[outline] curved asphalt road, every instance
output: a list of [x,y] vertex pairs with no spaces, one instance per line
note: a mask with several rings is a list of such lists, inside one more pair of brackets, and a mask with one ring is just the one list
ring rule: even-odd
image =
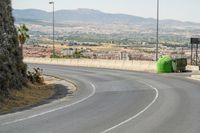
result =
[[180,78],[161,75],[141,73],[125,71],[88,68],[81,68],[61,66],[51,65],[29,65],[32,67],[39,67],[43,68],[45,73],[57,76],[75,81],[79,85],[80,90],[76,92],[72,98],[68,99],[64,99],[45,105],[21,112],[0,116],[0,133],[200,133],[200,83]]

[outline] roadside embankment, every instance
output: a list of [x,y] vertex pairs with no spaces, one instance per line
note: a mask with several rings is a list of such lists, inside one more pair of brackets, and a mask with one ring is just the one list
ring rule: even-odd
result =
[[0,100],[0,114],[2,114],[19,111],[22,110],[31,108],[39,105],[48,103],[57,99],[60,99],[67,96],[69,94],[71,94],[76,91],[77,87],[72,83],[68,81],[54,77],[48,76],[44,76],[44,83],[42,84],[36,84],[28,83],[28,85],[23,87],[23,89],[21,90],[12,90],[9,97],[5,98]]

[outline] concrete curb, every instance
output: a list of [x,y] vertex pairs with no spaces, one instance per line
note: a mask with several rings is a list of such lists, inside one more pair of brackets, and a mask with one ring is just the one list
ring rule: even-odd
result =
[[200,66],[195,66],[189,65],[186,67],[186,71],[187,70],[195,72],[200,71]]
[[199,80],[200,82],[200,75],[191,75],[191,77],[190,78],[195,80]]
[[74,82],[68,79],[65,79],[57,76],[45,74],[42,75],[52,77],[54,78],[65,81],[65,82],[70,83],[73,87],[74,85],[75,91],[76,91],[80,90],[79,89],[78,85]]

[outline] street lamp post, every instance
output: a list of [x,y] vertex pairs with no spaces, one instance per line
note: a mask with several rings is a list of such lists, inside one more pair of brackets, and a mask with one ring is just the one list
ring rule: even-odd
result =
[[158,52],[159,38],[159,0],[157,0],[157,36],[156,49],[156,62],[158,59]]
[[53,57],[55,57],[55,48],[54,44],[55,40],[54,42],[55,39],[55,36],[54,31],[55,33],[55,29],[54,20],[55,22],[54,15],[54,2],[53,1],[48,3],[53,5]]

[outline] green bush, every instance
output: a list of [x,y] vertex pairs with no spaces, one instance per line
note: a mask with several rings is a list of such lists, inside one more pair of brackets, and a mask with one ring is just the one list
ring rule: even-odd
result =
[[33,71],[28,71],[28,72],[27,76],[29,81],[33,83],[43,83],[44,82],[44,78],[42,76],[43,70],[39,68],[33,68]]
[[52,58],[63,58],[61,56],[56,54],[54,56],[53,54],[49,57]]

